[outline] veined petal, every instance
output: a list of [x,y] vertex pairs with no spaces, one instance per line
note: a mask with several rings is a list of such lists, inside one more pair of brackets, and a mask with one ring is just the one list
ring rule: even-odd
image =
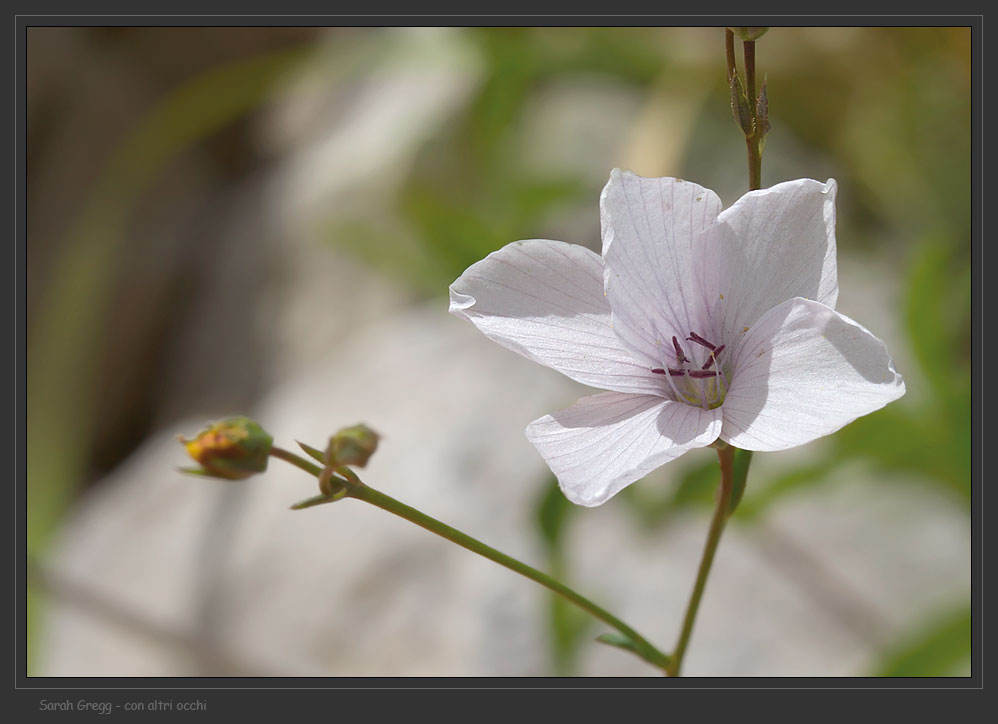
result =
[[831,178],[826,184],[810,179],[799,179],[748,193],[719,215],[717,222],[704,236],[701,257],[703,286],[710,303],[713,326],[724,339],[753,325],[768,310],[790,298],[804,296],[834,309],[838,294],[835,227],[836,182]]
[[707,410],[649,395],[633,395],[608,392],[580,399],[575,405],[532,422],[526,429],[527,436],[554,472],[566,497],[573,502],[585,506],[600,505],[628,485],[690,449],[708,445],[718,438],[721,428],[720,409]]
[[662,382],[624,348],[612,329],[609,306],[603,292],[602,258],[582,246],[547,240],[527,240],[509,244],[468,268],[450,287],[450,312],[470,321],[490,339],[532,360],[554,369],[579,382],[599,388],[627,392],[662,394]]
[[694,262],[697,256],[696,240],[702,230],[714,222],[721,209],[721,201],[714,192],[691,182],[670,178],[646,178],[615,169],[602,193],[600,201],[606,295],[613,313],[614,329],[626,345],[653,366],[662,366],[665,356],[672,355],[671,336],[683,339],[693,330],[703,335],[704,298]]
[[905,385],[882,341],[856,322],[820,303],[798,297],[782,303],[763,315],[738,345],[731,362],[734,375],[722,407],[724,421],[721,439],[737,447],[759,451],[781,450],[803,444],[837,430],[857,418],[881,408],[904,394]]

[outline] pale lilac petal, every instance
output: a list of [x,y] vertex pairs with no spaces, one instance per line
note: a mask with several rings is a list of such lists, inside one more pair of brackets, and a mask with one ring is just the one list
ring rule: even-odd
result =
[[600,505],[628,485],[690,449],[708,445],[718,438],[721,428],[720,409],[707,410],[649,395],[632,395],[609,392],[580,399],[575,405],[532,422],[526,429],[527,436],[554,472],[565,495],[572,502],[586,506]]
[[803,444],[837,430],[857,418],[881,408],[904,394],[905,385],[882,341],[856,322],[818,302],[795,297],[777,306],[762,316],[737,346],[731,361],[734,375],[722,407],[723,417],[722,440],[741,448],[759,451],[781,450]]
[[670,178],[645,178],[626,171],[614,170],[600,200],[606,294],[612,311],[615,330],[624,342],[648,363],[656,367],[673,358],[672,335],[684,340],[691,330],[705,335],[703,321],[705,302],[694,261],[697,255],[695,241],[702,230],[714,222],[721,209],[721,201],[714,192],[691,182]]
[[719,215],[717,222],[704,236],[702,248],[703,284],[711,306],[712,327],[725,339],[753,325],[765,312],[784,301],[796,297],[812,299],[834,309],[838,292],[836,259],[835,212],[836,182],[831,178],[826,184],[810,179],[799,179],[748,193]]
[[623,346],[612,329],[609,306],[603,292],[602,260],[598,255],[582,246],[547,240],[527,240],[509,244],[468,268],[450,287],[450,312],[470,321],[490,339],[532,360],[554,369],[581,383],[604,389],[626,392],[664,394],[662,380],[650,372],[650,366],[639,362]]

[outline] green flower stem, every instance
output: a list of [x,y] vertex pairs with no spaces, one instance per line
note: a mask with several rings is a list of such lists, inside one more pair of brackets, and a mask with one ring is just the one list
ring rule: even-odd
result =
[[[601,607],[544,573],[485,544],[478,540],[362,483],[348,468],[336,470],[347,478],[344,482],[346,496],[361,500],[398,516],[530,579],[557,593],[591,615],[616,629],[633,643],[632,651],[659,669],[666,670],[670,663],[670,659],[629,626]],[[317,477],[322,473],[321,468],[294,454],[279,448],[272,448],[271,454]],[[323,501],[319,497],[307,500],[308,506],[333,501],[329,496]]]
[[717,502],[701,560],[694,588],[688,603],[680,636],[670,662],[665,668],[666,675],[675,677],[679,674],[683,658],[690,639],[697,612],[718,544],[726,522],[730,514],[730,501],[734,484],[733,464],[736,448],[726,445],[717,449],[721,473],[721,483]]
[[[755,40],[743,41],[744,68],[745,82],[744,86],[748,105],[751,112],[751,132],[744,124],[749,176],[749,190],[761,189],[761,142],[765,133],[759,118],[756,91]],[[735,36],[731,29],[725,28],[725,41],[727,76],[729,84],[733,84],[737,73],[734,42]]]
[[743,41],[744,61],[748,102],[751,108],[754,121],[752,134],[746,137],[749,178],[749,190],[756,190],[761,188],[761,161],[760,136],[762,132],[758,116],[758,109],[756,96],[755,61],[755,41]]
[[314,476],[319,477],[322,473],[322,468],[307,460],[289,451],[283,449],[273,445],[270,450],[270,455],[293,465]]

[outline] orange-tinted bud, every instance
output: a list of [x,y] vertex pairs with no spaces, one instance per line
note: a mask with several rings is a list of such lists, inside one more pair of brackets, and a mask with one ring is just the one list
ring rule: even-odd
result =
[[192,469],[184,471],[232,480],[242,479],[266,470],[273,439],[260,425],[246,417],[233,417],[211,424],[190,441],[178,436],[192,458],[201,465],[202,469]]

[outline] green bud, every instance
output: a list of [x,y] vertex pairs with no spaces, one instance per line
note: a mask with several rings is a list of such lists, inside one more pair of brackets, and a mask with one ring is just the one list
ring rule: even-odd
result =
[[325,454],[325,459],[328,466],[333,467],[352,465],[359,467],[364,467],[377,448],[379,435],[364,424],[358,424],[351,427],[343,428],[330,438]]
[[755,41],[769,30],[769,27],[736,27],[728,26],[728,29],[734,33],[743,41]]
[[178,436],[178,440],[184,444],[189,454],[202,468],[184,469],[185,472],[232,480],[242,479],[266,470],[273,439],[260,425],[246,417],[234,417],[213,423],[191,440]]

